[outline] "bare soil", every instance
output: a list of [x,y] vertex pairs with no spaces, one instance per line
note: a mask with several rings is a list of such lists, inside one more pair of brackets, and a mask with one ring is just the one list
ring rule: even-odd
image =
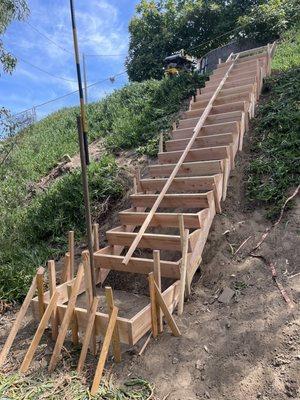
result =
[[[112,368],[116,382],[122,382],[130,377],[141,377],[155,384],[155,399],[184,400],[210,399],[217,400],[249,400],[256,399],[271,400],[300,399],[300,321],[298,304],[300,297],[299,237],[297,233],[300,205],[299,198],[292,210],[286,211],[280,223],[268,236],[263,244],[253,253],[253,249],[271,223],[264,218],[265,210],[258,205],[254,207],[247,202],[245,193],[246,171],[250,156],[246,138],[243,152],[238,155],[236,166],[229,181],[228,196],[223,206],[222,214],[216,216],[205,248],[201,270],[194,277],[191,296],[185,305],[183,317],[174,316],[183,335],[179,338],[172,336],[168,328],[156,340],[152,338],[141,357],[138,353],[146,338],[142,339],[136,347],[125,351],[121,364],[115,365],[110,361],[106,368]],[[4,371],[9,372],[17,370],[27,348],[34,329],[28,318],[14,345]],[[54,345],[46,334],[31,369],[45,371]],[[64,359],[61,373],[75,368],[79,350],[74,348],[67,342],[63,353]],[[10,311],[0,317],[0,347],[3,344],[15,315]],[[293,303],[293,308],[289,307],[272,276],[270,262],[274,265],[277,272],[277,279]],[[219,303],[218,298],[225,287],[233,289],[235,294],[228,304]],[[86,371],[86,378],[89,383],[97,360],[89,355]]]

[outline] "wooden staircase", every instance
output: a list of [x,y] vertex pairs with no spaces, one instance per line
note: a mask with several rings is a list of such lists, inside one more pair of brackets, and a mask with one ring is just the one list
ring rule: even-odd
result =
[[[154,262],[149,253],[140,256],[144,249],[161,250],[161,277],[187,281],[187,288],[180,289],[188,293],[193,276],[201,261],[201,256],[215,213],[221,213],[221,202],[226,199],[227,185],[231,170],[235,168],[235,158],[238,151],[242,149],[244,135],[248,129],[250,120],[254,115],[255,106],[261,92],[263,78],[270,73],[270,62],[275,46],[268,46],[236,54],[231,54],[225,62],[219,64],[210,77],[203,89],[197,91],[196,95],[190,103],[189,110],[184,113],[170,134],[170,139],[160,145],[157,165],[149,165],[147,176],[143,177],[137,176],[135,183],[135,193],[130,196],[131,208],[119,213],[120,225],[106,232],[107,246],[94,252],[94,265],[99,269],[98,282],[103,282],[110,270],[144,274],[148,274],[153,271]],[[188,236],[186,276],[182,276],[183,272],[182,259],[184,228],[189,230]],[[177,294],[169,305],[169,309],[173,311],[179,299],[185,293]],[[166,184],[170,184],[167,193],[160,196]],[[177,165],[178,173],[170,180],[170,176]],[[181,157],[194,138],[182,162]],[[153,207],[158,200],[160,204],[153,213]],[[147,223],[147,232],[139,231]],[[133,343],[142,336],[140,331]],[[180,215],[183,221],[184,227],[180,226]]]

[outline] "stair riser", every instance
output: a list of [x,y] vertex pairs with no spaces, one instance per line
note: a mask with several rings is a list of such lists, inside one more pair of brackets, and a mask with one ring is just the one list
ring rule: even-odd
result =
[[[230,121],[232,122],[221,123],[223,124],[206,125],[203,127],[199,133],[199,136],[203,136],[210,135],[226,133],[231,132],[236,133],[234,132],[239,132],[239,125],[237,121]],[[191,138],[193,134],[193,128],[178,130],[173,132],[172,135],[172,139],[175,140],[180,139]]]
[[[226,134],[221,134],[202,137],[197,138],[192,148],[199,148],[203,147],[229,145],[235,141],[238,133],[232,134],[234,133],[224,133]],[[188,143],[188,139],[181,140],[171,140],[166,142],[166,151],[171,151],[184,150]]]
[[[216,115],[211,115],[206,118],[205,125],[211,125],[218,124],[235,121],[239,121],[240,120],[242,115],[240,111],[234,111],[236,112],[227,113]],[[193,128],[198,124],[199,118],[191,118],[193,119],[181,120],[178,126],[178,129]]]
[[[194,197],[186,195],[187,196],[179,195],[176,197],[168,198],[166,195],[160,204],[160,208],[169,208],[192,209],[198,209],[198,210],[206,208],[209,206],[207,198],[203,196]],[[149,197],[151,196],[143,197],[139,198],[132,196],[131,201],[132,206],[137,207],[152,207],[154,203],[158,196]]]
[[[222,105],[226,104],[230,102],[243,101],[251,102],[251,93],[247,92],[242,92],[244,93],[239,93],[234,95],[230,95],[223,97],[217,97],[217,98],[214,103],[216,105]],[[201,108],[205,108],[209,102],[209,100],[205,100],[197,102],[191,104],[192,111],[193,110]]]
[[[180,192],[195,191],[199,192],[202,191],[208,191],[213,189],[214,179],[213,177],[209,177],[204,179],[198,178],[192,178],[188,179],[184,178],[175,178],[168,191],[168,193],[172,193],[172,192],[176,193]],[[165,179],[145,179],[140,182],[142,187],[143,191],[161,191],[165,184],[167,180]]]
[[[201,161],[218,160],[223,159],[228,157],[229,153],[229,149],[225,147],[221,147],[217,148],[209,148],[190,150],[185,159],[186,162]],[[176,163],[180,158],[183,152],[180,151],[175,153],[170,153],[166,152],[164,153],[160,153],[158,157],[159,163],[164,164],[169,164]]]
[[[159,236],[156,237],[148,238],[144,235],[140,241],[137,247],[139,248],[143,248],[155,250],[164,250],[177,251],[181,251],[181,245],[180,238],[173,238],[170,236],[166,239],[162,240]],[[122,233],[117,234],[108,232],[106,234],[109,245],[119,245],[129,247],[132,243],[136,235],[130,237],[128,236],[122,235]]]
[[[248,110],[247,103],[243,101],[239,101],[241,102],[235,102],[230,104],[226,104],[221,106],[217,106],[212,108],[210,115],[217,115],[229,112],[240,111],[246,111],[247,108]],[[187,111],[183,116],[184,119],[195,118],[200,118],[204,111],[204,109],[199,109],[195,110]]]
[[[210,161],[212,162],[194,163],[188,163],[184,164],[179,170],[177,176],[192,176],[211,175],[215,174],[222,173],[221,161]],[[153,166],[149,167],[149,175],[152,177],[168,177],[172,172],[174,168],[174,165],[159,165],[157,166]]]

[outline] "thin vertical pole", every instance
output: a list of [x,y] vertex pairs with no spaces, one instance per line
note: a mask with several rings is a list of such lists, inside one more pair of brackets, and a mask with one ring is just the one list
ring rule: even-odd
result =
[[86,62],[85,55],[83,52],[82,56],[83,62],[83,69],[84,85],[84,91],[85,103],[87,106],[88,102],[88,94],[87,81],[87,77]]
[[80,112],[81,116],[77,118],[77,124],[79,141],[82,178],[83,192],[84,196],[85,216],[87,233],[88,247],[90,254],[90,265],[93,297],[96,295],[96,289],[93,256],[93,248],[92,229],[90,207],[89,193],[87,171],[87,164],[89,163],[88,150],[87,136],[85,119],[85,115],[83,94],[81,74],[79,57],[79,53],[77,35],[73,0],[70,0],[70,6],[72,25],[74,47],[77,75],[79,95],[80,105]]

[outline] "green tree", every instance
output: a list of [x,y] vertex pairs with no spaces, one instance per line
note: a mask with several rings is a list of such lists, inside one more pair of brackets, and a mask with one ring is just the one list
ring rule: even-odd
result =
[[288,27],[299,18],[298,5],[297,0],[150,0],[141,0],[136,9],[136,13],[129,25],[130,40],[129,49],[129,55],[126,62],[129,78],[135,81],[140,81],[151,78],[161,79],[163,72],[163,61],[166,56],[183,48],[193,55],[200,57],[210,50],[223,45],[236,38],[252,38],[265,43],[269,40],[279,37],[282,31]]
[[6,73],[12,73],[13,69],[15,68],[17,60],[10,52],[5,49],[3,41],[1,37],[5,32],[10,23],[16,20],[21,20],[27,17],[29,11],[26,0],[1,0],[0,3],[0,68]]

